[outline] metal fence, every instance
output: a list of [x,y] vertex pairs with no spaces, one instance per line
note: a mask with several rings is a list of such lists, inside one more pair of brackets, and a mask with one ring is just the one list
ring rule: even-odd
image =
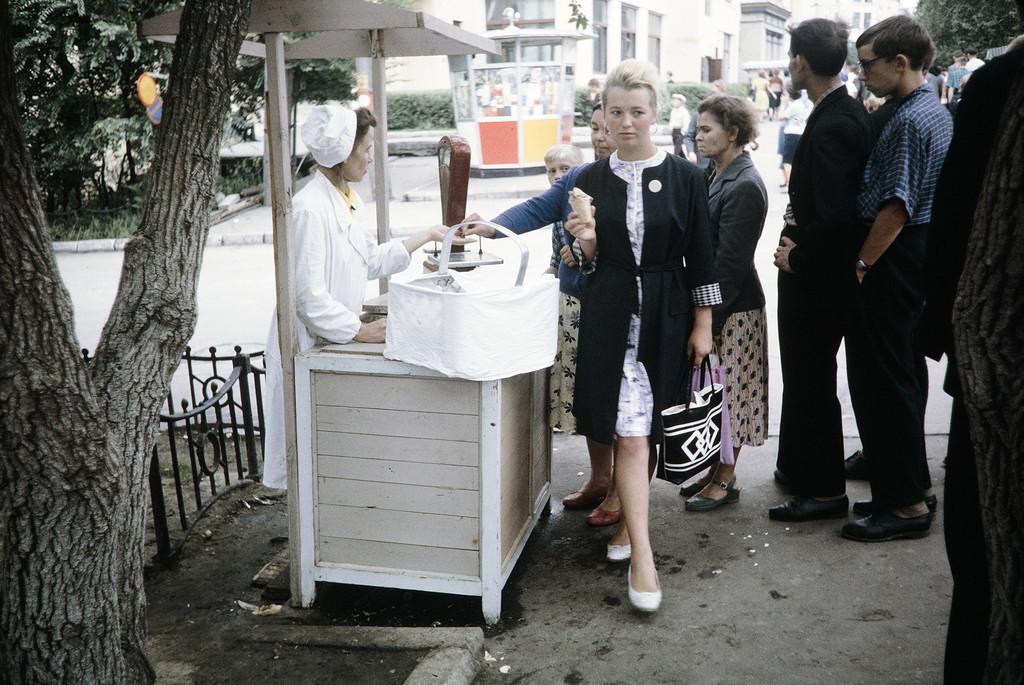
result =
[[[241,484],[259,480],[263,451],[263,380],[265,368],[253,364],[254,360],[262,361],[263,352],[243,353],[241,347],[235,346],[232,355],[219,355],[215,347],[210,347],[208,355],[197,355],[187,347],[182,359],[187,375],[188,397],[176,401],[171,390],[167,399],[168,410],[159,417],[161,430],[153,449],[149,473],[150,494],[157,551],[156,562],[170,563],[179,553],[188,533],[206,510],[220,495]],[[83,357],[88,362],[90,353],[83,349]],[[169,511],[168,500],[175,511]]]

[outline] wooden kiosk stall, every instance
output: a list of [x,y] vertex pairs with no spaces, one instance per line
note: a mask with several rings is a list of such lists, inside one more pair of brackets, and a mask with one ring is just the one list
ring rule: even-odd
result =
[[[549,497],[551,445],[547,417],[546,370],[488,382],[456,380],[422,367],[383,358],[383,345],[351,344],[314,349],[296,358],[295,281],[285,59],[371,57],[376,126],[374,172],[378,197],[387,198],[387,114],[385,57],[499,52],[495,43],[424,14],[360,0],[296,0],[286,5],[270,0],[252,0],[249,31],[263,35],[264,43],[246,41],[243,52],[266,58],[268,140],[270,159],[279,324],[284,386],[292,603],[312,606],[318,580],[482,596],[484,619],[491,624],[500,618],[500,591]],[[178,33],[179,10],[140,22],[140,35],[171,42]],[[377,202],[378,240],[390,239],[387,201]],[[312,37],[284,46],[286,32],[321,32]]]

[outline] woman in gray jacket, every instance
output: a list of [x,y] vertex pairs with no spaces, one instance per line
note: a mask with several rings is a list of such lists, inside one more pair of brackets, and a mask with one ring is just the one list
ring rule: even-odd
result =
[[[726,369],[725,391],[728,400],[734,458],[738,456],[742,445],[763,445],[767,433],[768,413],[768,370],[765,298],[754,263],[755,250],[762,232],[767,210],[767,196],[764,184],[744,146],[757,138],[757,115],[746,99],[724,94],[710,95],[699,104],[696,140],[701,156],[709,159],[709,204],[713,241],[716,247],[716,266],[723,303],[712,308],[712,331],[721,365]],[[739,490],[736,486],[735,464],[718,463],[717,467],[698,481],[681,489],[681,494],[688,497],[686,510],[707,511],[739,499]]]

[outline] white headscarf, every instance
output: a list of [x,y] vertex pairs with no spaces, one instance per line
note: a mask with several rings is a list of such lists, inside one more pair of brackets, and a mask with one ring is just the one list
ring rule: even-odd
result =
[[357,121],[355,111],[336,105],[322,105],[316,107],[301,128],[301,138],[316,162],[323,167],[332,167],[348,158],[354,146]]

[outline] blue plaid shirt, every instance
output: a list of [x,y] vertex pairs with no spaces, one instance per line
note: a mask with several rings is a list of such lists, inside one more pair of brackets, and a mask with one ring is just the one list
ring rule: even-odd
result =
[[906,226],[930,223],[932,205],[937,181],[952,135],[952,118],[946,109],[932,95],[926,83],[905,96],[897,105],[897,110],[881,133],[867,163],[857,204],[860,217],[868,223],[873,222],[883,204],[896,197],[902,200],[910,217]]

